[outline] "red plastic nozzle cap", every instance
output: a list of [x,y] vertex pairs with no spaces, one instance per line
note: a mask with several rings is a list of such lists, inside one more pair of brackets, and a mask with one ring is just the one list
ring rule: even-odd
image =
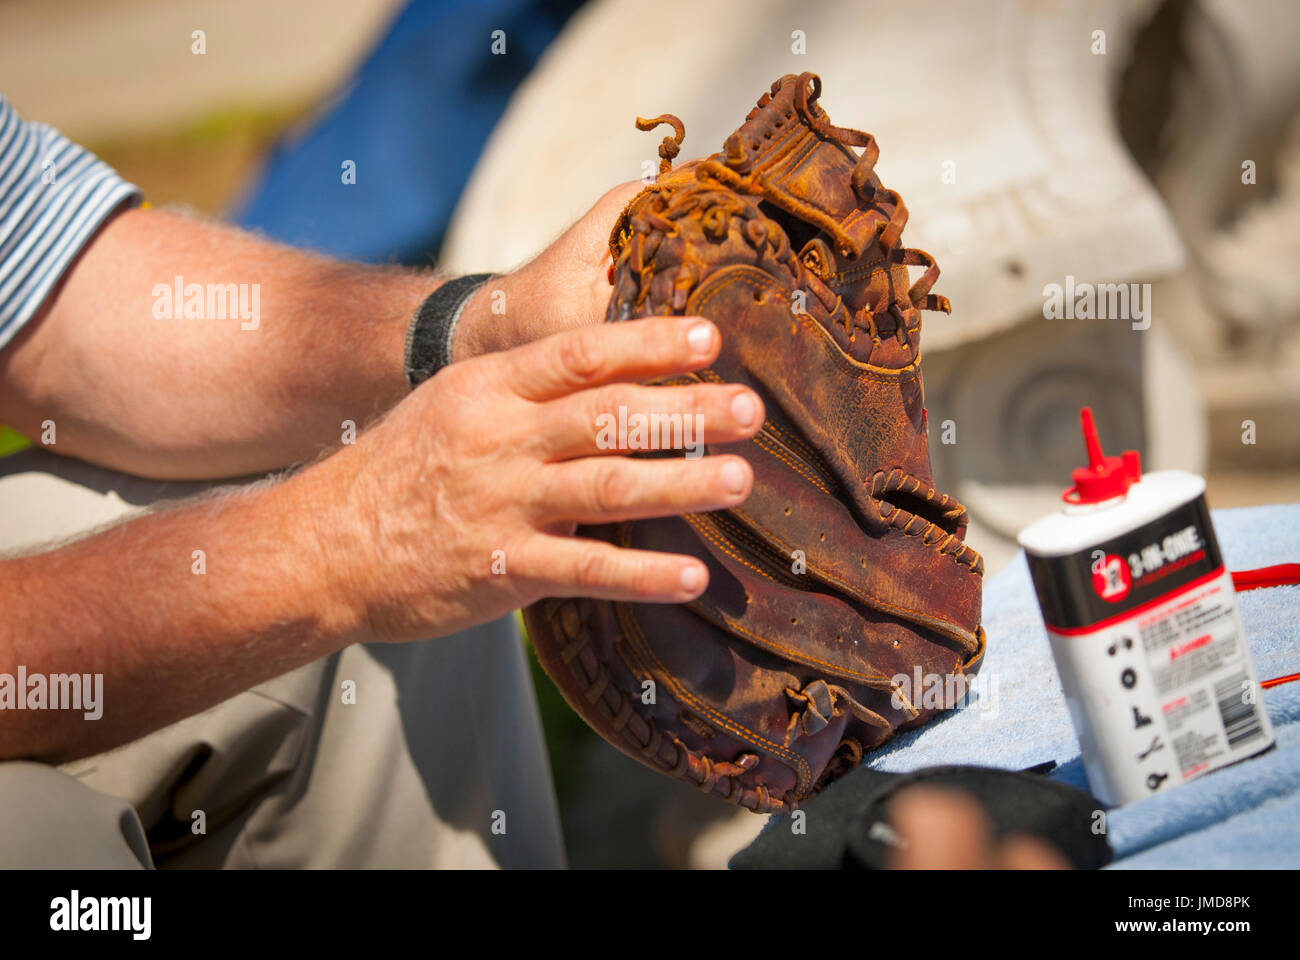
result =
[[1125,451],[1122,456],[1104,456],[1098,436],[1092,410],[1084,406],[1081,410],[1081,425],[1090,465],[1072,470],[1074,486],[1064,492],[1062,498],[1068,503],[1094,503],[1124,495],[1132,484],[1141,478],[1140,454],[1133,450]]

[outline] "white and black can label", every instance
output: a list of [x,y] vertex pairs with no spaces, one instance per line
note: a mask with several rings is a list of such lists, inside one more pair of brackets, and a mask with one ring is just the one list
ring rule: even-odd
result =
[[[1093,793],[1111,805],[1124,804],[1165,790],[1267,749],[1274,739],[1237,610],[1231,575],[1224,567],[1199,477],[1174,471],[1147,475],[1118,500],[1048,517],[1020,535]],[[1168,501],[1186,497],[1195,494],[1170,510]]]

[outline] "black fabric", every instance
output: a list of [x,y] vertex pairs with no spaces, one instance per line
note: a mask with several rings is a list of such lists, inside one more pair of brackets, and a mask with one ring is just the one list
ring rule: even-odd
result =
[[405,348],[405,370],[408,382],[413,389],[449,364],[451,337],[461,309],[472,293],[490,278],[491,274],[472,274],[449,280],[428,296],[419,306],[409,328]]
[[883,869],[891,858],[898,838],[887,818],[887,805],[902,788],[919,785],[966,791],[982,806],[997,838],[1019,833],[1038,837],[1055,846],[1076,869],[1096,869],[1110,862],[1113,854],[1104,833],[1094,832],[1103,805],[1089,794],[1031,773],[972,766],[938,766],[903,774],[880,772],[863,767],[846,776],[804,805],[803,834],[793,833],[789,816],[780,818],[730,861],[732,869]]

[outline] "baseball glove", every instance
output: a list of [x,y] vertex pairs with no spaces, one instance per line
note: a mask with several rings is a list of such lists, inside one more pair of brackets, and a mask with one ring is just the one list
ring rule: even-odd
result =
[[[963,542],[967,515],[959,503],[935,489],[929,461],[919,350],[920,310],[949,310],[948,300],[929,292],[939,272],[931,256],[900,244],[907,213],[898,194],[882,186],[873,170],[879,150],[870,134],[833,126],[819,105],[820,78],[809,73],[777,80],[717,155],[672,169],[685,129],[671,114],[636,122],[641,130],[671,123],[675,136],[663,140],[659,177],[629,204],[613,229],[609,322],[669,313],[707,316],[722,332],[722,351],[712,368],[659,383],[734,382],[751,386],[766,403],[766,422],[754,439],[726,446],[751,462],[753,493],[743,505],[728,511],[585,528],[579,533],[631,548],[695,554],[710,568],[710,586],[698,600],[681,606],[548,598],[526,609],[525,622],[540,662],[574,709],[605,739],[641,762],[759,813],[792,809],[901,729],[916,727],[960,698],[986,647],[980,620],[982,559]],[[925,270],[913,284],[908,267]]]

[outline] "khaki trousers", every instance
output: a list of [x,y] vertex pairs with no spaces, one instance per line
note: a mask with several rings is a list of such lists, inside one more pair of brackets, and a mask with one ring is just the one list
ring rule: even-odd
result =
[[[130,866],[268,868],[342,867],[562,867],[564,858],[557,808],[533,689],[515,618],[510,617],[440,639],[410,645],[357,645],[249,690],[217,706],[108,753],[56,767],[24,762],[0,763],[0,867],[117,867]],[[23,548],[86,531],[157,502],[202,491],[204,484],[168,484],[131,478],[32,448],[0,459],[0,552]]]

